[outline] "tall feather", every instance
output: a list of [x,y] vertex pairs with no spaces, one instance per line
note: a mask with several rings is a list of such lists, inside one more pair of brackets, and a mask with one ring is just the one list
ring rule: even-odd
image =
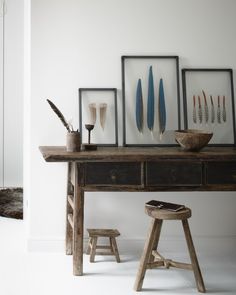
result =
[[206,124],[208,122],[209,118],[209,111],[207,102],[207,98],[204,90],[202,90],[203,95],[204,99],[204,106],[205,114],[205,118]]
[[159,121],[160,137],[160,139],[165,130],[166,126],[166,113],[165,98],[164,91],[163,80],[161,77],[159,84]]
[[100,124],[103,130],[104,130],[105,126],[106,119],[107,107],[107,103],[102,103],[99,105],[100,111]]
[[211,123],[214,123],[215,121],[215,109],[213,101],[213,99],[212,95],[210,95],[211,105]]
[[225,94],[223,97],[223,106],[222,113],[223,121],[226,122],[226,111],[225,98]]
[[141,132],[142,134],[143,128],[143,101],[142,88],[141,79],[138,80],[138,81],[136,93],[136,125],[140,133]]
[[153,75],[152,66],[150,66],[149,70],[148,87],[148,92],[147,109],[147,124],[150,131],[154,130],[153,129],[154,123],[154,86]]
[[60,110],[56,107],[54,103],[48,99],[47,100],[47,101],[52,109],[54,111],[61,121],[66,128],[68,132],[72,132],[71,131],[69,124],[65,119],[63,115]]

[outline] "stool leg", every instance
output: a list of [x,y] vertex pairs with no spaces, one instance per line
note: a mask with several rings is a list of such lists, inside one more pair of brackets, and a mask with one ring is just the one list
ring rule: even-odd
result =
[[142,256],[140,262],[138,272],[137,274],[135,283],[134,288],[135,291],[140,291],[142,288],[143,283],[146,271],[147,263],[149,262],[153,247],[153,243],[156,241],[155,236],[156,238],[156,233],[160,231],[159,228],[161,222],[157,219],[152,219],[152,220],[149,231],[148,236],[146,240]]
[[91,252],[91,248],[92,240],[91,236],[89,239],[87,248],[86,253],[88,256]]
[[198,261],[195,250],[191,234],[187,218],[186,220],[182,220],[183,227],[187,243],[190,256],[194,274],[196,283],[197,284],[197,288],[199,292],[205,293],[205,288]]
[[[154,240],[152,250],[157,250],[160,237],[161,230],[162,226],[163,220],[158,219],[158,224],[157,229],[156,231]],[[150,255],[149,260],[150,264],[152,262],[154,262],[155,258],[153,255]]]
[[116,258],[116,260],[119,264],[120,260],[120,259],[117,245],[116,240],[114,237],[111,237],[110,240],[112,248],[112,252],[113,252]]
[[97,237],[93,237],[92,240],[92,246],[90,256],[90,262],[94,262],[94,260],[96,252],[97,241]]

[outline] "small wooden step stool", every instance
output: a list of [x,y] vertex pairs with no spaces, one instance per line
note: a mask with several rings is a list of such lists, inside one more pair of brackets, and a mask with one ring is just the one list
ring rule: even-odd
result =
[[[134,287],[134,291],[141,291],[145,275],[147,269],[150,269],[163,266],[166,268],[172,267],[185,269],[194,271],[194,273],[196,284],[199,292],[205,292],[205,288],[203,280],[197,258],[189,227],[188,220],[191,216],[191,211],[189,208],[185,208],[179,211],[175,212],[169,211],[167,210],[154,208],[146,206],[145,209],[146,213],[152,218],[150,229],[147,240],[146,240],[137,275]],[[177,262],[169,259],[165,259],[163,256],[158,253],[157,248],[160,236],[163,220],[181,220],[191,260],[191,264],[187,263]]]
[[[116,257],[116,261],[120,263],[120,259],[116,241],[116,237],[120,235],[119,231],[116,229],[87,229],[87,230],[89,234],[89,241],[87,249],[86,254],[90,255],[90,262],[94,262],[95,257],[96,253],[98,255],[113,255]],[[97,241],[99,237],[108,237],[110,242],[110,246],[102,245],[97,245]],[[96,252],[96,249],[104,249],[109,250],[111,251],[100,252]]]

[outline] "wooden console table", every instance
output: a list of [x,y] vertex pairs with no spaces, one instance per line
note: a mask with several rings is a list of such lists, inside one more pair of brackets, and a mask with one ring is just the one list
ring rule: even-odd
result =
[[84,192],[89,191],[236,191],[236,148],[230,147],[211,147],[203,149],[201,152],[185,152],[178,147],[160,148],[144,148],[118,147],[100,148],[96,151],[85,151],[73,153],[66,152],[65,147],[55,147],[43,146],[40,150],[46,162],[68,162],[67,195],[66,230],[66,252],[68,255],[73,254],[73,271],[74,275],[83,275],[83,239],[84,207]]

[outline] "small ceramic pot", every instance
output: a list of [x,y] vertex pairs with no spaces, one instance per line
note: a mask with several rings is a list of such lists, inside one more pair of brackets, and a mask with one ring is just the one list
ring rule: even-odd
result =
[[66,148],[68,152],[79,152],[81,149],[81,141],[80,132],[74,131],[70,132],[68,132],[66,138]]

